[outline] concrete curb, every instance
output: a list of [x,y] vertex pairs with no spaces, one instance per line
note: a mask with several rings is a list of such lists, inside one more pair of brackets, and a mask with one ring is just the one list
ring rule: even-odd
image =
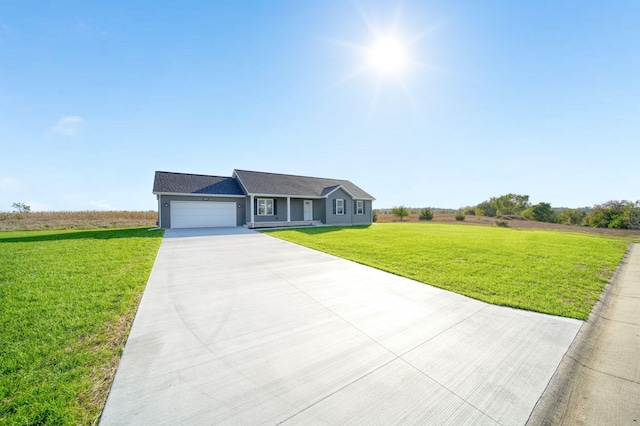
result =
[[[625,297],[635,297],[623,295],[625,279],[630,264],[637,262],[640,257],[640,244],[631,243],[612,277],[603,290],[602,296],[579,331],[529,418],[527,425],[571,425],[630,424],[640,420],[640,384],[633,378],[638,362],[638,331],[640,324],[631,317],[629,322],[613,319],[619,300]],[[629,350],[616,350],[621,339],[630,345]],[[618,327],[625,327],[629,339],[624,339],[625,332],[619,333]],[[625,371],[629,374],[616,375],[615,371]],[[637,277],[640,273],[631,271]]]

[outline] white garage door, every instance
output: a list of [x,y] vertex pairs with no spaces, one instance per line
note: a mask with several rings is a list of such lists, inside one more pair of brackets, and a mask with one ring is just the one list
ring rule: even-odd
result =
[[226,227],[237,226],[236,219],[236,202],[214,202],[192,201],[171,201],[171,228],[178,228],[218,227]]

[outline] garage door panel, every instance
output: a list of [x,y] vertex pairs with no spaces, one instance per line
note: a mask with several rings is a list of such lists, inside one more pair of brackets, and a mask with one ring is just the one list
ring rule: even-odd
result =
[[195,201],[173,201],[171,204],[171,228],[186,228],[209,227],[224,227],[237,226],[236,213],[236,202],[217,202]]

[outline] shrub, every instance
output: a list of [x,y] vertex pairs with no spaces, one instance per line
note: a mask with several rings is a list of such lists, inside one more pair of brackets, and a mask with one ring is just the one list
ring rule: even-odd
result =
[[402,205],[401,206],[395,207],[392,208],[392,214],[395,216],[399,217],[402,222],[403,217],[405,217],[409,216],[409,212],[408,208]]
[[433,218],[433,212],[431,208],[422,208],[420,212],[419,220],[424,221],[431,221]]
[[508,221],[504,220],[496,220],[495,222],[496,226],[501,227],[509,227],[509,225]]
[[455,217],[456,221],[464,221],[465,219],[465,214],[463,213],[457,213]]
[[476,208],[472,207],[468,207],[464,209],[463,213],[466,215],[470,215],[475,216],[476,214]]
[[374,213],[373,216],[373,222],[377,222],[377,213]]

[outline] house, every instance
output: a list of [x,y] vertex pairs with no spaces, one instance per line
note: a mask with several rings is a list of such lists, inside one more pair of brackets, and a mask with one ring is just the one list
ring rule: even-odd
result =
[[225,177],[156,171],[153,189],[158,201],[159,224],[160,228],[181,228],[245,226],[250,228],[267,227],[316,225],[367,225],[373,223],[372,204],[375,198],[348,180],[320,178],[241,170],[234,170],[231,177]]

